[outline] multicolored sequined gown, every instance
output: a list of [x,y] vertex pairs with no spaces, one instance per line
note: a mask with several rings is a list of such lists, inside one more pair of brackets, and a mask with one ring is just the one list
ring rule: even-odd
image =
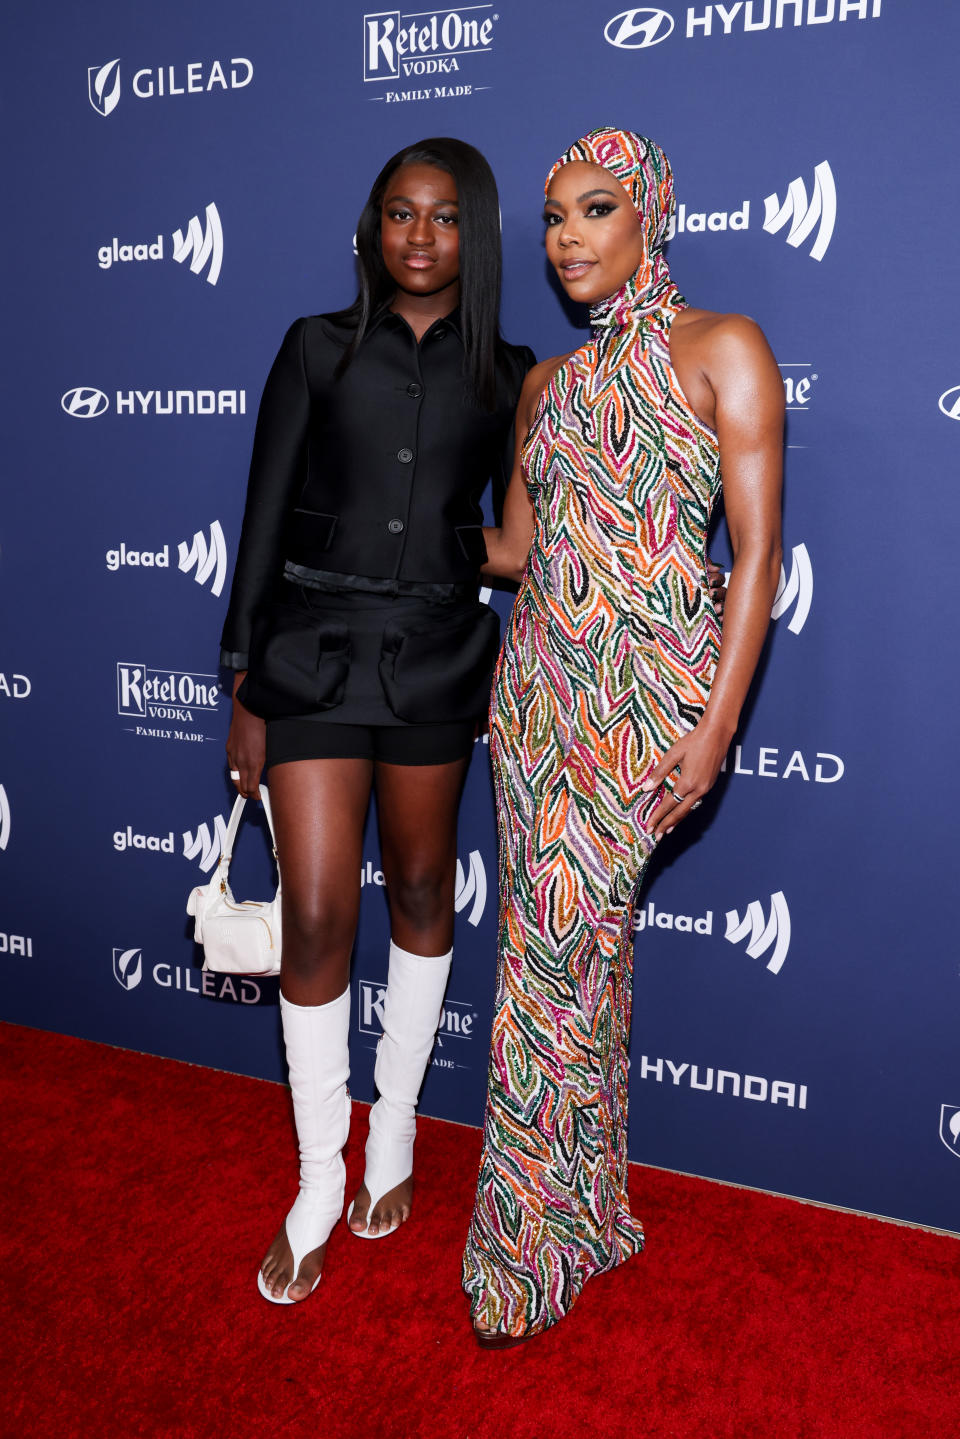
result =
[[483,1158],[464,1262],[464,1282],[476,1324],[510,1334],[538,1332],[568,1312],[589,1276],[607,1271],[642,1249],[644,1234],[627,1196],[627,1049],[631,1012],[634,899],[655,842],[648,821],[664,792],[641,793],[641,784],[668,748],[696,725],[706,703],[720,643],[705,570],[706,531],[720,483],[716,437],[689,408],[670,363],[669,328],[684,305],[661,256],[591,314],[595,337],[563,363],[546,389],[524,447],[524,472],[535,510],[535,538],[495,676],[490,735],[499,822],[500,950]]

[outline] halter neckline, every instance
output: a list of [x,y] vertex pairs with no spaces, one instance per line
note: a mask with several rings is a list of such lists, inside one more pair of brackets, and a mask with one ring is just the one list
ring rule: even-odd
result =
[[660,250],[653,258],[646,256],[638,269],[618,291],[602,300],[590,308],[590,324],[597,338],[628,328],[638,327],[664,311],[670,312],[671,320],[676,312],[684,307],[686,302],[674,283],[665,257]]

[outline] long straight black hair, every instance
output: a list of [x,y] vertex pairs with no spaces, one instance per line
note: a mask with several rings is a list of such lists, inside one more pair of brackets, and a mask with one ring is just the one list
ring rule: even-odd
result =
[[499,316],[502,265],[499,202],[495,179],[486,158],[474,147],[453,137],[435,137],[416,142],[391,157],[377,176],[360,217],[356,237],[360,276],[359,292],[353,304],[335,317],[355,330],[336,371],[340,376],[354,359],[373,313],[392,298],[397,286],[384,265],[381,244],[381,207],[390,178],[403,165],[433,166],[451,175],[457,185],[460,282],[460,313],[465,352],[466,373],[477,404],[490,411],[495,407],[497,351],[500,345]]

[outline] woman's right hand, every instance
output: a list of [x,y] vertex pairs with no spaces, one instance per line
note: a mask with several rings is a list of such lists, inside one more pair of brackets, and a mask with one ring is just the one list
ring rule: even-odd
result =
[[238,671],[234,679],[232,717],[226,744],[227,759],[233,781],[239,794],[247,798],[259,799],[259,785],[265,759],[265,721],[248,710],[237,698],[237,690],[245,677],[246,671]]

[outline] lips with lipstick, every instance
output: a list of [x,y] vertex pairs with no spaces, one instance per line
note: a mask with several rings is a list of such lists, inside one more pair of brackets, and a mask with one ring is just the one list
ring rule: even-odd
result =
[[587,276],[597,262],[579,259],[565,261],[561,263],[559,267],[561,278],[569,283]]

